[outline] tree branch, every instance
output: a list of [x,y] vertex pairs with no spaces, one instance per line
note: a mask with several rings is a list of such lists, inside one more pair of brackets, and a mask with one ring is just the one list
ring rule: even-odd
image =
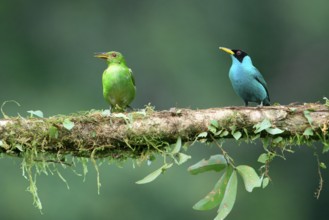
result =
[[[0,152],[16,156],[20,156],[30,150],[40,153],[47,153],[55,155],[72,155],[80,157],[111,157],[115,159],[141,156],[147,151],[160,150],[165,146],[175,143],[179,136],[185,142],[194,140],[202,132],[207,131],[211,120],[218,121],[218,130],[223,129],[230,132],[225,138],[232,138],[231,132],[234,126],[235,131],[241,131],[244,137],[255,135],[254,125],[266,119],[270,120],[272,128],[278,128],[285,131],[279,135],[284,138],[290,138],[298,135],[302,135],[307,128],[312,128],[313,134],[322,134],[325,139],[329,125],[329,108],[325,105],[310,103],[302,105],[275,106],[263,107],[229,107],[198,110],[182,109],[173,109],[157,112],[147,108],[140,112],[121,113],[105,116],[100,112],[92,112],[67,116],[56,116],[48,118],[25,118],[19,117],[0,120]],[[74,127],[69,131],[63,124],[65,119],[74,122]],[[309,140],[319,140],[320,136],[312,135]],[[265,137],[266,132],[262,132],[260,136]]]

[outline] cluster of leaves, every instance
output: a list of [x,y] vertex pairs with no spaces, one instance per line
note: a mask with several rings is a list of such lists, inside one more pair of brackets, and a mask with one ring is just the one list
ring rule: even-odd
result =
[[[164,159],[165,157],[164,165],[159,168],[148,175],[142,179],[136,182],[138,184],[144,184],[149,183],[153,181],[167,170],[172,167],[174,163],[178,165],[185,163],[189,158],[190,160],[191,156],[180,152],[182,147],[186,149],[188,145],[182,145],[182,142],[181,137],[178,137],[177,141],[172,151],[164,152],[163,153]],[[167,155],[174,162],[168,163],[167,160],[166,161]],[[151,162],[151,160],[149,160],[149,165]],[[149,159],[153,159],[153,156],[152,158]]]
[[263,178],[260,178],[253,168],[249,166],[245,165],[240,165],[236,167],[226,160],[226,158],[222,155],[212,155],[209,160],[202,160],[194,165],[189,167],[188,171],[194,175],[206,172],[213,171],[219,172],[222,174],[212,190],[202,199],[193,206],[194,209],[199,210],[208,210],[213,208],[218,207],[217,215],[215,220],[223,219],[229,214],[233,207],[235,202],[237,191],[237,186],[238,182],[237,173],[242,177],[245,187],[248,192],[252,192],[253,189],[257,187],[261,187],[262,183],[265,188],[268,182],[263,182]]
[[[231,134],[236,140],[238,140],[243,137],[243,133],[237,130],[236,126],[232,125],[229,130],[221,129],[217,121],[215,120],[211,120],[208,127],[208,131],[202,132],[197,136],[196,141],[207,142],[209,135],[219,147],[223,154],[212,155],[209,160],[204,159],[189,167],[188,171],[193,175],[214,171],[219,173],[219,179],[212,190],[202,199],[193,206],[194,209],[199,210],[209,210],[218,207],[217,215],[215,219],[223,219],[229,214],[233,207],[236,199],[238,179],[238,174],[242,177],[245,187],[248,192],[252,192],[254,188],[265,187],[269,184],[268,169],[267,171],[268,164],[276,155],[270,152],[261,154],[258,161],[264,165],[260,168],[264,170],[260,177],[253,168],[247,165],[243,165],[235,166],[233,160],[223,148],[220,143],[221,139]],[[180,152],[182,147],[182,142],[180,136],[172,150],[164,153],[164,159],[168,156],[174,161],[170,163],[165,162],[162,166],[142,179],[136,182],[138,184],[150,183],[170,168],[171,168],[175,162],[178,166],[182,164],[192,157]],[[259,138],[262,131],[264,131],[271,135],[276,135],[284,132],[283,130],[273,127],[269,120],[265,119],[264,121],[255,125],[254,130],[255,135],[252,140]],[[245,129],[245,134],[248,135],[248,133]]]

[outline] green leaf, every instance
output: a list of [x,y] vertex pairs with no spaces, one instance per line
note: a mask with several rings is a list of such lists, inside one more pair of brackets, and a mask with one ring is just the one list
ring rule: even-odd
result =
[[208,128],[209,131],[214,134],[217,132],[217,128],[211,125],[209,125]]
[[176,164],[180,165],[184,163],[189,159],[192,157],[189,155],[187,155],[183,153],[178,153],[178,163]]
[[48,130],[48,132],[50,139],[57,139],[58,137],[58,129],[54,126],[50,126]]
[[215,219],[216,220],[221,220],[227,217],[227,216],[231,211],[234,205],[236,197],[237,189],[237,175],[235,170],[234,170],[231,175],[224,193],[224,196],[220,204],[219,208],[217,212],[218,214]]
[[327,168],[325,164],[325,163],[322,162],[319,164],[322,169],[326,169]]
[[329,143],[327,142],[322,142],[323,144],[323,148],[322,153],[326,153],[329,149]]
[[182,146],[182,144],[181,137],[178,137],[174,148],[172,152],[170,153],[173,154],[177,154],[180,150]]
[[11,148],[10,147],[5,141],[0,140],[0,147],[1,147],[7,150]]
[[220,134],[220,137],[224,137],[228,135],[230,133],[226,130],[224,131]]
[[306,118],[311,126],[312,126],[313,119],[312,118],[310,115],[310,111],[309,110],[305,110],[304,113],[305,118]]
[[23,152],[23,146],[19,144],[16,144],[15,147],[16,148],[20,151]]
[[260,178],[256,172],[252,167],[245,165],[239,165],[241,166],[237,166],[236,168],[238,172],[241,176],[244,182],[246,190],[249,192],[253,192],[251,191],[256,187],[261,187],[261,184],[262,182]]
[[193,175],[194,175],[205,172],[212,171],[220,172],[221,171],[227,167],[227,162],[224,156],[222,155],[213,155],[208,159],[210,160],[206,160],[204,159],[193,165],[188,168],[188,172]]
[[204,132],[200,133],[197,137],[197,138],[206,137],[207,137],[208,132],[207,134],[207,132]]
[[251,137],[252,142],[253,141],[260,138],[260,134],[258,134],[256,135]]
[[280,137],[277,137],[273,139],[273,143],[277,143],[276,144],[282,141],[283,139],[283,138],[279,136]]
[[263,147],[266,151],[271,144],[270,141],[270,138],[267,136],[268,137],[264,137],[262,140],[263,144]]
[[235,132],[232,134],[235,139],[238,140],[241,138],[242,134],[240,131],[236,131],[238,132]]
[[42,118],[43,118],[43,112],[39,110],[34,111],[32,110],[28,110],[30,111],[26,111],[32,115],[30,117],[36,116]]
[[269,159],[268,155],[266,153],[262,153],[259,157],[257,161],[261,163],[265,164]]
[[142,179],[136,182],[136,184],[145,184],[153,181],[161,174],[172,166],[174,164],[170,163],[172,164],[165,164],[161,167],[148,175]]
[[220,127],[219,126],[218,121],[216,120],[212,120],[211,119],[210,124],[216,128]]
[[284,132],[285,131],[278,128],[268,128],[266,129],[267,133],[268,133],[272,135],[280,134]]
[[266,129],[271,127],[271,122],[267,119],[265,118],[262,122],[258,123],[257,124],[253,126],[256,130],[255,129],[254,133],[259,133],[264,130],[266,130]]
[[303,134],[305,136],[311,136],[315,133],[313,133],[313,129],[310,127],[306,129],[305,130]]
[[73,122],[66,118],[63,123],[64,128],[68,129],[66,130],[71,130],[74,126],[74,122]]
[[226,167],[225,171],[214,187],[212,191],[208,193],[205,197],[196,203],[193,207],[193,209],[198,210],[207,210],[215,208],[215,207],[220,205],[224,196],[225,190],[228,184],[229,180],[232,175],[233,170],[234,169]]
[[264,188],[268,186],[269,182],[269,178],[267,177],[265,177],[262,182],[262,188]]

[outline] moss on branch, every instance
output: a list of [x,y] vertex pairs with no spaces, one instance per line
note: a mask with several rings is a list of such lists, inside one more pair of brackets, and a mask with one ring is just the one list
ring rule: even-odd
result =
[[[311,128],[315,135],[308,135],[309,141],[327,138],[327,130],[329,126],[329,111],[328,106],[314,103],[309,103],[302,105],[274,106],[264,107],[229,107],[195,110],[174,108],[167,111],[153,111],[150,107],[141,111],[108,115],[96,111],[66,116],[57,116],[46,118],[24,118],[20,117],[10,118],[0,120],[0,152],[16,156],[21,156],[28,151],[33,151],[55,155],[71,155],[79,157],[91,157],[100,158],[109,157],[115,159],[135,158],[143,156],[147,152],[156,151],[175,142],[180,136],[183,142],[194,141],[199,134],[207,131],[211,120],[218,121],[218,130],[224,130],[229,132],[224,138],[233,138],[232,130],[241,132],[243,138],[255,136],[255,125],[266,119],[270,120],[272,128],[281,128],[280,137],[290,139],[304,134],[305,130]],[[65,119],[74,123],[73,129],[67,129],[63,123]],[[269,135],[265,132],[260,132],[260,138]]]

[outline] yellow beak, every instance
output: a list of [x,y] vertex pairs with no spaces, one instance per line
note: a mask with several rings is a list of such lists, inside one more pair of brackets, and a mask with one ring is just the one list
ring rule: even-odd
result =
[[104,52],[100,53],[95,53],[94,57],[100,58],[103,59],[108,59],[108,54]]
[[234,55],[234,53],[231,49],[223,47],[219,47],[219,49],[224,51],[232,55]]

